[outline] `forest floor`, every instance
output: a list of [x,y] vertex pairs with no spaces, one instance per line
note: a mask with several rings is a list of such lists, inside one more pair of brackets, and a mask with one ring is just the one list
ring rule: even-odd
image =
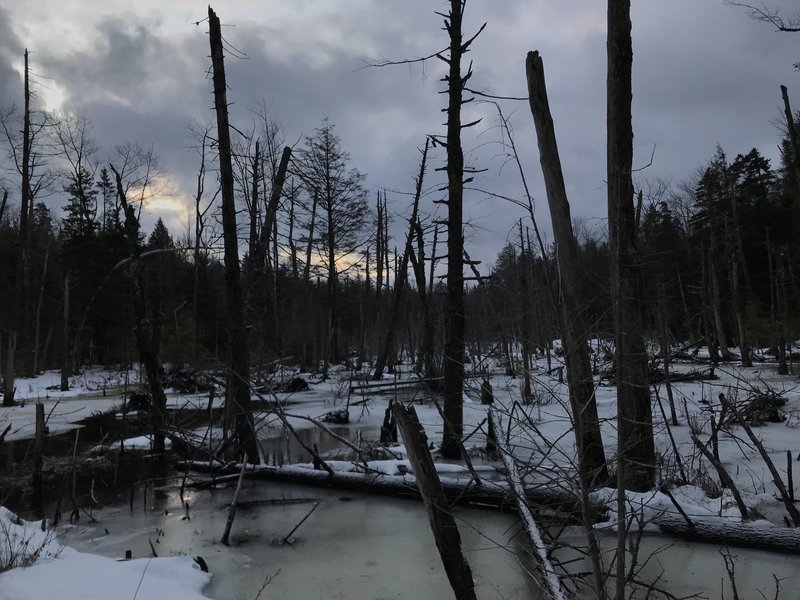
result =
[[[790,468],[800,453],[800,391],[797,374],[778,375],[775,363],[764,362],[746,370],[732,364],[721,364],[715,371],[717,379],[672,384],[678,426],[668,425],[655,398],[659,397],[668,417],[670,412],[664,383],[654,386],[653,418],[656,446],[661,459],[658,491],[628,495],[629,509],[639,515],[652,551],[670,544],[678,544],[645,565],[645,575],[674,594],[703,593],[709,598],[732,593],[724,559],[714,551],[683,542],[666,541],[650,522],[660,514],[679,514],[664,489],[668,489],[689,517],[735,523],[742,520],[730,490],[721,488],[715,469],[700,455],[692,435],[706,443],[712,435],[712,419],[719,419],[722,393],[728,406],[743,411],[755,401],[761,414],[749,425],[786,483]],[[388,453],[370,449],[377,440],[389,400],[412,401],[432,443],[441,440],[442,422],[434,399],[417,387],[391,386],[395,376],[401,382],[411,378],[406,374],[385,375],[386,389],[351,390],[352,372],[335,370],[325,381],[303,373],[311,388],[306,391],[277,393],[284,411],[282,419],[271,408],[255,414],[265,463],[272,465],[292,465],[301,469],[312,469],[312,458],[303,447],[316,444],[323,459],[336,471],[365,472],[407,478],[413,471],[401,443],[390,448]],[[560,383],[556,373],[547,374],[544,359],[537,359],[532,376],[532,403],[521,404],[521,378],[503,375],[499,365],[487,359],[474,374],[490,373],[495,406],[502,423],[500,436],[507,441],[525,476],[526,483],[575,493],[574,448],[565,384]],[[56,372],[18,382],[17,398],[26,400],[23,406],[0,408],[0,431],[11,425],[5,440],[22,448],[34,434],[35,401],[44,403],[50,436],[72,440],[72,429],[85,426],[87,416],[118,411],[125,388],[135,386],[138,373],[87,369],[65,394],[50,388],[59,382]],[[758,528],[784,528],[786,509],[777,495],[769,467],[740,424],[727,418],[719,433],[717,450],[720,460],[730,474]],[[35,525],[16,524],[4,511],[0,540],[31,538],[30,547],[41,547],[36,568],[16,569],[0,575],[0,599],[48,597],[44,595],[21,595],[10,590],[32,590],[48,581],[58,582],[60,568],[77,574],[81,560],[94,571],[100,568],[51,536],[42,540]],[[771,574],[783,579],[779,586],[785,593],[800,586],[800,576],[783,557],[772,553],[743,550],[734,555],[740,597],[774,597],[775,587]],[[488,482],[503,480],[501,465],[485,456],[487,407],[481,403],[480,378],[468,379],[464,400],[464,434],[475,432],[466,442],[477,473]],[[101,525],[87,523],[67,528],[80,550],[120,557],[133,533],[114,543],[97,542],[110,521],[101,519]],[[616,447],[616,388],[599,383],[596,392],[606,454],[613,470]],[[125,449],[148,449],[151,440],[131,422],[117,434],[100,436],[100,444],[86,432],[87,452],[112,454],[122,435]],[[475,522],[485,521],[492,530],[490,537],[513,558],[519,554],[520,537],[502,515],[476,518],[466,529],[472,532]],[[170,517],[161,516],[156,527],[165,532],[180,525],[182,506],[173,487],[162,490],[164,498],[148,500],[145,486],[145,504],[163,506]],[[607,507],[608,520],[597,524],[607,561],[613,552],[614,490],[598,490],[592,498]],[[186,575],[185,595],[171,595],[177,599],[199,597],[208,577],[195,569],[189,558],[175,565],[175,581]],[[332,598],[343,589],[350,589],[343,597],[406,597],[368,587],[370,594],[359,595],[332,575],[318,575],[324,583],[310,578]],[[157,580],[161,558],[113,563],[134,579]],[[206,411],[209,394],[180,394],[171,391],[167,396],[171,409]],[[227,588],[220,581],[233,575],[215,570],[216,578],[206,592],[217,597],[254,598],[253,588]],[[482,572],[475,577],[483,583],[483,597],[512,597],[526,585],[506,574],[512,586],[502,591]],[[442,477],[465,480],[472,478],[465,465],[435,457]],[[345,407],[349,412],[349,424],[324,423],[334,437],[306,418],[319,421]],[[202,422],[191,425],[196,440],[217,437],[222,433],[210,423]],[[172,553],[187,553],[195,546],[177,543],[186,536],[174,534],[171,543],[160,541]],[[337,437],[370,451],[366,468]],[[414,537],[417,544],[428,543],[425,561],[434,560],[430,534],[420,530]],[[672,365],[675,377],[709,365],[686,362]],[[206,553],[211,546],[216,554],[226,550],[213,541],[220,531],[202,533]],[[577,548],[582,544],[580,532],[573,528],[560,539]],[[406,514],[387,499],[367,501],[377,514],[381,503],[393,506],[394,515]],[[276,579],[268,584],[291,597],[297,589]],[[269,483],[269,490],[280,489],[283,498],[298,496],[288,486]],[[346,515],[323,507],[320,514],[345,523]],[[221,506],[206,505],[208,519],[218,523]],[[554,554],[566,563],[574,555],[574,549],[558,549]],[[703,555],[704,566],[678,563],[687,557]],[[149,545],[152,522],[130,526],[144,532]],[[239,539],[234,525],[234,546],[251,544],[243,531]],[[263,497],[264,485],[252,483],[251,498]],[[425,521],[421,506],[407,519]],[[313,542],[325,549],[332,532]],[[677,449],[687,482],[683,481],[673,447]],[[284,419],[297,431],[297,438],[288,435]],[[327,492],[313,491],[315,496],[341,500]],[[443,575],[439,572],[429,586],[442,585]],[[581,561],[566,569],[574,572],[587,565]],[[287,370],[278,377],[287,380],[298,374]],[[468,547],[478,547],[478,542],[467,534]],[[146,594],[143,587],[136,598],[164,597]],[[374,532],[378,539],[389,534],[384,529]],[[512,562],[525,579],[525,567]],[[492,558],[493,570],[504,559]],[[283,567],[286,580],[290,571],[279,564],[271,572]],[[121,592],[117,597],[129,599],[133,595]],[[8,455],[7,464],[20,457]],[[273,523],[266,530],[281,529]],[[281,558],[270,554],[271,563]],[[382,522],[392,518],[381,513]],[[296,515],[285,516],[288,524]],[[145,545],[137,556],[146,555]],[[248,522],[247,532],[256,525]]]

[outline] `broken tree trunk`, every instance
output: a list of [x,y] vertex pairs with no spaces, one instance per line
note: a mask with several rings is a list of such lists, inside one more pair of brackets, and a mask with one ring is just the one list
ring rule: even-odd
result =
[[599,424],[587,338],[585,306],[580,297],[582,273],[577,245],[572,228],[571,216],[547,94],[543,64],[538,52],[528,52],[526,69],[531,110],[535,124],[542,168],[556,244],[561,300],[561,321],[570,400],[577,446],[579,451],[579,465],[585,484],[590,487],[609,481]]
[[427,437],[419,421],[413,406],[407,408],[400,403],[395,403],[393,409],[394,415],[405,443],[409,458],[416,477],[417,485],[427,510],[436,544],[449,580],[457,600],[471,600],[476,598],[471,570],[463,554],[459,531],[440,483],[439,477],[429,450]]
[[225,407],[227,417],[233,425],[238,444],[238,452],[246,453],[252,463],[259,464],[259,453],[252,416],[250,392],[248,383],[250,375],[248,339],[244,319],[236,222],[236,213],[232,157],[224,65],[223,45],[219,18],[209,5],[208,11],[210,47],[211,53],[219,155],[219,163],[222,205],[226,299],[230,345],[230,370]]

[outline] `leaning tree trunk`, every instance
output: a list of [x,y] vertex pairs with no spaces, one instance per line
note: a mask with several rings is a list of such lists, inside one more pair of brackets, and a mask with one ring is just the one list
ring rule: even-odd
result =
[[450,510],[450,506],[445,497],[428,445],[427,437],[413,406],[406,407],[396,402],[392,408],[402,435],[414,473],[418,489],[426,506],[432,531],[446,573],[457,600],[472,600],[476,598],[471,570],[463,552],[458,526]]
[[580,296],[581,273],[577,246],[572,228],[570,207],[566,192],[553,123],[549,108],[542,59],[537,52],[530,52],[527,57],[526,66],[530,103],[536,129],[541,162],[556,244],[561,300],[561,320],[565,360],[567,368],[569,396],[575,424],[575,433],[579,456],[579,466],[583,483],[589,487],[609,480],[597,411],[587,337],[585,306]]
[[249,352],[242,297],[239,262],[231,146],[227,104],[223,49],[219,18],[210,6],[208,13],[218,142],[223,224],[226,295],[231,360],[226,401],[227,419],[233,423],[238,445],[238,453],[245,453],[251,463],[258,464],[259,454],[252,415],[249,382]]
[[630,8],[630,0],[608,0],[607,165],[609,232],[609,246],[611,254],[611,288],[616,328],[619,458],[624,474],[625,489],[649,490],[655,484],[655,453],[646,354],[643,342],[638,268],[635,244],[635,215],[632,176],[633,142],[632,119],[632,50]]

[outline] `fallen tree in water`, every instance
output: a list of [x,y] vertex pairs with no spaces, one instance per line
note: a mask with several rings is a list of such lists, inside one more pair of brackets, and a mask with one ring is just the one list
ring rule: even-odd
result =
[[[764,522],[738,522],[710,517],[692,516],[690,520],[669,512],[662,512],[652,516],[648,523],[656,526],[664,533],[677,536],[690,541],[760,549],[789,554],[800,554],[800,528],[764,527]],[[245,477],[408,499],[421,500],[413,475],[389,475],[373,472],[364,473],[336,471],[332,474],[304,466],[293,465],[280,467],[261,465],[245,472]],[[442,490],[449,504],[509,512],[516,511],[515,502],[506,481],[493,481],[483,478],[481,486],[476,486],[472,480],[441,477]],[[580,504],[576,496],[566,490],[544,486],[524,486],[524,493],[531,510],[557,521],[580,523]],[[239,464],[224,465],[194,462],[178,465],[196,471],[214,473],[214,477],[186,484],[196,489],[207,489],[234,482],[239,478]],[[596,500],[590,507],[596,523],[606,522],[608,510],[604,503]]]

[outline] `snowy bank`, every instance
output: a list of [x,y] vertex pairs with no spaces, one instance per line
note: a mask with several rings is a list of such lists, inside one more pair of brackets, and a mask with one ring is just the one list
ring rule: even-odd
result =
[[201,571],[192,558],[183,556],[118,561],[107,557],[84,553],[60,544],[51,532],[43,532],[38,524],[23,521],[5,508],[0,507],[0,567],[19,565],[0,574],[0,600],[43,600],[51,598],[79,598],[87,600],[154,600],[165,598],[172,600],[202,600],[206,598],[201,592],[210,580],[210,575]]

